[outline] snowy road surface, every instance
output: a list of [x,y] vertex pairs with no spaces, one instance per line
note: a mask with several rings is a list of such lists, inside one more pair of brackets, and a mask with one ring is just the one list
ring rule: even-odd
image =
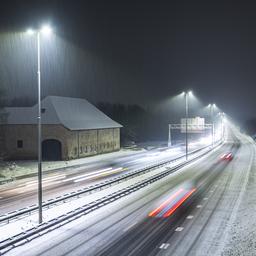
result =
[[[255,145],[249,138],[234,131],[240,143],[232,135],[222,147],[196,162],[185,167],[175,173],[144,188],[63,226],[10,251],[5,255],[255,255],[255,225],[256,221],[255,212],[255,192],[256,187],[254,183],[255,173]],[[219,160],[222,154],[230,151],[234,152],[234,158],[231,162]]]
[[[141,152],[120,156],[119,152],[116,152],[117,156],[113,153],[110,154],[108,159],[105,155],[97,156],[95,161],[90,161],[79,167],[70,168],[67,170],[60,170],[43,176],[43,200],[48,200],[67,193],[98,183],[102,180],[131,171],[156,162],[174,158],[180,155],[184,154],[184,148],[178,147],[173,147],[167,150],[167,148]],[[0,215],[11,211],[35,204],[37,204],[37,176],[31,178],[20,180],[15,182],[0,186]],[[190,145],[190,151],[206,146],[201,144]]]

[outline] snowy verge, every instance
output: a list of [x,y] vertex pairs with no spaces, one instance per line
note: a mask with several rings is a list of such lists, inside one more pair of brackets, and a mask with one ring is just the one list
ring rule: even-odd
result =
[[216,255],[230,256],[245,255],[251,256],[255,255],[256,249],[256,214],[255,216],[256,208],[256,182],[256,154],[255,156],[256,148],[255,143],[253,143],[251,139],[243,135],[243,139],[248,143],[248,146],[252,148],[252,152],[250,160],[246,174],[245,180],[238,198],[236,206],[232,214],[231,214],[227,229],[220,248],[216,253]]
[[[127,156],[143,152],[146,150],[136,150],[136,151],[129,149],[121,149],[120,151],[114,152],[98,155],[77,159],[66,161],[61,161],[43,162],[42,166],[43,172],[58,170],[62,168],[65,169],[65,168],[79,166],[95,162],[102,161],[107,161],[115,158]],[[37,174],[38,162],[29,160],[23,161],[4,161],[0,163],[0,181],[4,181],[10,179],[15,179],[20,178],[27,175],[27,176]]]
[[[162,172],[166,171],[166,168],[174,167],[185,161],[182,158],[180,161],[176,161],[172,163],[167,166],[158,168],[149,173],[146,173],[138,177],[135,177],[124,182],[96,193],[87,195],[76,200],[73,200],[64,204],[59,205],[49,209],[44,209],[44,223],[58,217],[63,214],[68,213],[71,209],[75,209],[80,207],[86,203],[89,203],[98,200],[103,197],[116,191],[127,187],[135,184],[151,177],[155,175],[159,175]],[[24,218],[8,224],[0,227],[0,240],[3,240],[14,235],[29,229],[37,226],[37,218],[38,218],[37,214],[33,214]],[[202,154],[206,153],[210,149],[206,148],[205,151],[198,153],[191,159],[196,158]],[[180,175],[179,169],[174,173],[167,175],[169,176],[176,175]],[[221,144],[214,149],[211,152],[217,151]],[[189,165],[195,163],[193,162],[187,164]],[[204,159],[208,154],[203,157]],[[199,159],[202,160],[202,158]]]

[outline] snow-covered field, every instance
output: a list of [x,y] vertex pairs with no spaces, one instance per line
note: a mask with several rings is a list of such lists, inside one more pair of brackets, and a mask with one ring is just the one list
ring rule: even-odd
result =
[[[49,209],[45,209],[43,212],[43,221],[45,222],[49,221],[84,205],[97,200],[107,195],[117,191],[128,187],[151,177],[164,171],[168,168],[176,166],[185,161],[185,158],[183,158],[178,161],[168,164],[168,166],[161,167],[151,171],[151,172],[140,175],[130,179],[122,183],[116,184],[115,186],[107,188],[101,191],[97,191],[97,193],[89,194],[81,197],[53,207]],[[7,238],[34,227],[38,225],[38,215],[36,211],[35,213],[5,225],[0,226],[0,240],[3,240]],[[177,171],[167,177],[179,176],[181,171]],[[199,152],[191,157],[192,158],[202,154],[204,152]],[[218,150],[219,146],[213,150],[214,151]],[[207,148],[203,151],[208,151],[210,148]],[[182,178],[185,179],[186,175]],[[205,155],[204,158],[208,158]]]
[[[249,137],[236,133],[243,143],[232,162],[227,166],[224,178],[230,179],[227,187],[223,188],[225,192],[221,199],[217,208],[215,209],[208,226],[202,236],[199,244],[195,248],[195,254],[190,255],[203,255],[226,256],[247,255],[251,256],[256,254],[256,166],[256,148],[255,144]],[[3,226],[1,232],[5,232],[5,235],[1,235],[2,239],[19,231],[21,231],[30,227],[36,225],[36,217],[19,221],[19,225],[11,224],[8,228]],[[114,188],[110,188],[97,194],[93,194],[75,201],[68,203],[70,209],[77,207],[83,203],[85,198],[87,203],[100,197],[107,192],[111,193]],[[53,208],[45,212],[45,216],[48,220],[63,212],[65,205],[60,205],[58,210]],[[143,177],[133,179],[124,184],[120,184],[116,187],[123,187],[138,181]],[[18,255],[19,250],[18,248],[10,252],[13,255]],[[156,170],[150,174],[144,174],[145,178],[160,170]],[[220,184],[225,182],[220,179]],[[178,172],[171,175],[178,175]],[[94,213],[89,214],[94,217]],[[108,209],[108,206],[102,208]]]
[[[140,152],[145,151],[142,149],[138,151],[128,149],[122,149],[121,151],[104,154],[83,158],[67,161],[61,161],[43,162],[42,167],[44,172],[57,169],[88,164],[99,161],[106,161],[115,158],[127,156]],[[3,181],[7,179],[14,179],[21,176],[26,175],[32,175],[37,172],[37,161],[31,161],[12,161],[0,162],[0,181]]]
[[251,167],[249,165],[248,175],[243,193],[240,199],[240,203],[236,213],[235,214],[233,219],[230,224],[230,228],[226,234],[227,238],[226,244],[224,249],[222,253],[223,256],[238,256],[242,255],[255,256],[256,254],[256,168],[255,145],[254,147],[254,156],[253,161]]

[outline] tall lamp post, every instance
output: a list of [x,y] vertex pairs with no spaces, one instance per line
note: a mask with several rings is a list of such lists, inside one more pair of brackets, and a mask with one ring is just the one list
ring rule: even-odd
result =
[[213,116],[214,112],[213,114],[214,108],[216,108],[216,105],[214,104],[209,104],[210,110],[211,121],[212,125],[211,129],[212,137],[212,148],[214,145],[214,139],[215,141],[214,136],[214,120]]
[[38,199],[39,219],[39,223],[42,223],[43,219],[42,212],[42,154],[41,143],[42,139],[41,130],[41,74],[40,61],[41,63],[40,54],[40,40],[41,34],[43,34],[47,35],[51,34],[52,30],[49,26],[44,26],[40,29],[36,30],[28,29],[27,32],[30,35],[36,34],[37,38],[37,76],[38,96],[38,114],[37,119],[38,123]]
[[220,113],[221,119],[221,140],[223,143],[224,139],[224,112],[222,112]]
[[188,123],[189,107],[189,101],[188,99],[191,94],[192,96],[192,92],[190,91],[186,92],[183,92],[183,93],[185,97],[185,137],[186,153],[186,160],[188,160]]

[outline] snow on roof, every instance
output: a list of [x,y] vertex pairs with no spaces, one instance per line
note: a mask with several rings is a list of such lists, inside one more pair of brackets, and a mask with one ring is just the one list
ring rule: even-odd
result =
[[[65,127],[70,130],[83,130],[94,129],[115,128],[119,128],[123,126],[114,121],[86,100],[85,99],[64,97],[54,96],[48,96],[41,101],[42,115],[42,124],[61,124]],[[37,104],[32,107],[20,108],[13,107],[11,108],[5,108],[8,115],[7,120],[7,124],[37,124],[37,116],[38,106]]]

